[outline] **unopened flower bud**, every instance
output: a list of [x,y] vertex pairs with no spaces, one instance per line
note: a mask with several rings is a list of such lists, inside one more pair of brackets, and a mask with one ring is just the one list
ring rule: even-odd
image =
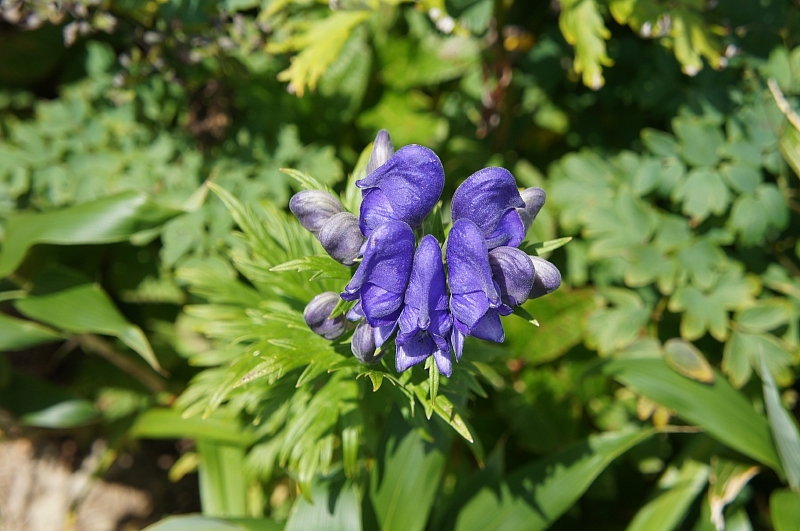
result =
[[525,203],[525,207],[517,209],[524,226],[526,232],[530,227],[544,204],[546,199],[546,193],[540,188],[536,187],[532,187],[522,190],[520,193]]
[[535,274],[533,287],[530,292],[529,299],[538,298],[554,291],[561,285],[561,273],[553,264],[546,260],[537,256],[529,256],[534,266]]
[[323,225],[318,234],[318,239],[328,254],[335,260],[347,266],[352,266],[359,253],[364,239],[359,227],[359,222],[356,216],[348,212],[340,212],[330,217]]
[[375,356],[376,349],[375,336],[375,329],[364,320],[359,323],[356,328],[352,337],[351,344],[351,350],[353,354],[361,363],[370,364],[377,363],[383,357],[383,353]]
[[337,338],[344,333],[346,325],[346,320],[343,314],[331,319],[330,314],[339,302],[340,298],[338,294],[334,292],[323,292],[312,299],[306,307],[303,313],[304,319],[306,323],[313,332],[327,339],[332,340]]
[[388,131],[382,128],[378,133],[374,142],[369,161],[368,162],[366,170],[367,174],[370,174],[384,164],[394,153],[394,149]]
[[304,190],[294,195],[289,202],[289,207],[291,211],[297,218],[303,227],[316,235],[321,229],[324,223],[335,214],[345,211],[340,201],[336,197],[329,193],[321,190]]

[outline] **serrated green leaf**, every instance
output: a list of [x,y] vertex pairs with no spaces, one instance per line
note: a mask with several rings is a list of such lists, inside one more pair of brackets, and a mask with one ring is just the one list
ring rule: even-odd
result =
[[601,88],[605,82],[602,73],[602,66],[613,66],[613,61],[607,56],[605,40],[610,38],[611,34],[605,25],[597,3],[593,0],[562,0],[561,5],[561,12],[559,16],[559,27],[566,41],[575,47],[575,58],[573,67],[576,73],[582,74],[583,83],[594,90]]
[[294,35],[282,43],[271,43],[268,47],[269,53],[278,53],[290,51],[300,51],[293,59],[290,67],[279,74],[277,79],[289,82],[296,92],[301,98],[307,88],[313,91],[316,87],[317,82],[336,59],[355,27],[368,19],[371,14],[369,11],[335,11],[328,16],[317,20],[308,21],[304,31]]

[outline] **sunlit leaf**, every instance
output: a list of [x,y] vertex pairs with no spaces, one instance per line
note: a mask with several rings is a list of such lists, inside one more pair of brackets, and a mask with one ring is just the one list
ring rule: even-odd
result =
[[74,333],[94,333],[115,336],[136,352],[154,368],[159,369],[159,365],[149,341],[141,329],[128,321],[116,307],[102,288],[96,284],[84,284],[51,294],[29,297],[15,302],[15,307],[27,317],[38,320],[57,328]]

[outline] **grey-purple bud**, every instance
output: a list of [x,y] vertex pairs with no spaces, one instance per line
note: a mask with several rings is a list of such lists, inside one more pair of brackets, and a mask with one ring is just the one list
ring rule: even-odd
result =
[[553,264],[546,260],[537,256],[529,256],[534,266],[535,272],[534,283],[528,299],[538,298],[554,291],[560,286],[562,280],[560,271]]
[[385,163],[394,154],[394,150],[389,133],[385,129],[381,129],[378,133],[374,142],[369,161],[368,162],[366,170],[367,175],[369,175]]
[[520,191],[520,195],[525,203],[525,207],[516,209],[519,214],[525,228],[526,232],[530,227],[544,204],[546,199],[546,193],[540,188],[536,187],[532,187]]
[[382,358],[385,351],[375,357],[376,348],[375,339],[375,329],[364,320],[357,325],[353,334],[351,342],[351,350],[353,354],[361,363],[370,364],[377,363]]
[[297,218],[303,227],[316,235],[321,230],[322,226],[329,218],[338,213],[344,212],[344,209],[340,201],[336,197],[329,193],[321,190],[304,190],[294,195],[289,202],[289,207],[291,211]]
[[358,218],[354,214],[347,212],[340,212],[330,217],[323,225],[318,234],[318,239],[328,254],[335,260],[347,266],[353,265],[358,255],[364,240],[363,236],[360,230]]
[[329,340],[336,339],[344,333],[346,326],[346,320],[344,315],[339,315],[331,320],[330,315],[340,300],[338,293],[332,292],[323,292],[312,299],[305,308],[303,314],[305,322],[313,332]]

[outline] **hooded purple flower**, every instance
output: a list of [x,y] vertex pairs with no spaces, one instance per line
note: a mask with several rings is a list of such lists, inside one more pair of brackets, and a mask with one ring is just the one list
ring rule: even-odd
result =
[[413,231],[406,223],[399,221],[388,221],[375,229],[366,242],[362,261],[353,277],[340,297],[347,301],[360,300],[361,310],[372,327],[380,327],[395,324],[400,315],[404,297],[411,271],[415,241]]
[[499,342],[504,341],[504,333],[499,318],[499,311],[506,315],[511,312],[503,307],[499,287],[493,278],[486,241],[479,227],[469,219],[463,218],[454,222],[448,238],[446,253],[450,293],[450,307],[453,319],[453,326],[451,340],[457,359],[460,359],[464,337],[470,335],[483,339]]
[[368,237],[376,228],[389,221],[403,221],[413,229],[420,226],[423,220],[436,204],[442,191],[444,183],[444,171],[440,160],[430,149],[417,145],[408,145],[399,150],[383,164],[365,178],[356,182],[357,186],[362,189],[362,201],[360,213],[360,227],[363,234]]
[[448,300],[441,248],[435,237],[427,234],[420,242],[414,257],[413,266],[405,299],[405,305],[398,322],[399,330],[396,341],[397,347],[396,365],[398,371],[403,371],[433,355],[439,371],[449,377],[452,372],[449,338],[452,325],[452,319],[448,310]]
[[454,223],[463,218],[473,221],[483,235],[489,250],[502,245],[513,247],[518,246],[524,238],[526,230],[517,208],[524,208],[525,204],[518,189],[514,177],[508,170],[497,167],[490,167],[478,171],[465,180],[458,188],[453,197],[451,209],[451,216]]

